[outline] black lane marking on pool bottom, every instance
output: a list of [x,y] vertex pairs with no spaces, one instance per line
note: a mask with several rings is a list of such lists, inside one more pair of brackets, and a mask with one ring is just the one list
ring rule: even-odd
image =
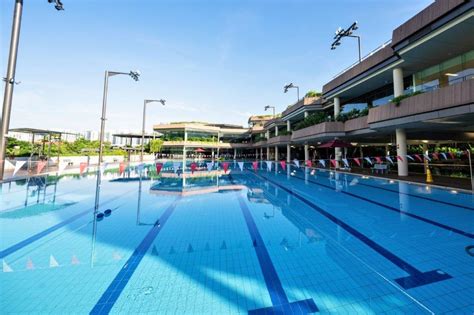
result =
[[119,297],[143,258],[159,233],[173,212],[180,198],[178,198],[170,205],[156,222],[153,227],[134,251],[130,257],[105,291],[94,307],[89,314],[108,314],[113,307]]
[[[71,217],[53,226],[15,244],[11,246],[0,252],[0,259],[4,258],[9,255],[19,250],[57,230],[71,223],[87,214],[91,214],[91,212],[95,208],[90,208]],[[117,200],[117,198],[112,198],[100,204],[103,206],[113,201]],[[136,189],[123,193],[121,196],[126,195]]]
[[[365,183],[358,182],[357,185],[365,186],[390,192],[397,194],[401,194],[406,195],[417,198],[430,201],[455,207],[462,208],[468,210],[474,211],[474,207],[472,207],[456,204],[449,202],[444,201],[430,198],[409,193],[400,192],[399,190],[393,190],[388,188],[375,186]],[[320,171],[319,174],[326,173],[326,171]],[[323,177],[329,178],[329,176],[325,176]],[[352,174],[353,178],[357,178],[353,176]]]
[[[376,205],[384,208],[388,210],[403,214],[405,215],[424,222],[463,236],[470,238],[474,238],[474,234],[452,227],[432,220],[397,208],[390,206],[384,204],[349,192],[342,190],[340,192],[347,195]],[[308,182],[333,190],[334,190],[334,187],[313,181],[308,178]],[[292,176],[297,179],[307,181],[303,178],[298,176]]]
[[259,263],[273,306],[248,311],[249,314],[305,314],[317,312],[318,308],[312,298],[304,300],[292,302],[290,303],[277,273],[261,236],[255,223],[248,207],[240,194],[238,196],[239,205],[242,211],[250,234],[252,239]]
[[361,241],[366,245],[409,274],[409,276],[400,278],[393,280],[405,289],[413,288],[452,278],[450,275],[438,269],[426,272],[422,272],[410,264],[394,254],[348,224],[329,213],[299,194],[269,179],[264,176],[255,174],[256,176],[269,182],[292,195],[331,221],[344,229],[353,236]]

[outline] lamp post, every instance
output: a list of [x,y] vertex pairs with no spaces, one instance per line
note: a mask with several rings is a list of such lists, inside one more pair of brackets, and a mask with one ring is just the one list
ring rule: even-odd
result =
[[121,72],[109,71],[105,71],[104,87],[103,96],[102,112],[101,119],[101,125],[99,139],[100,140],[99,147],[99,155],[98,166],[100,167],[102,161],[103,153],[103,147],[106,115],[107,96],[108,90],[108,78],[115,75],[126,75],[130,76],[133,80],[138,81],[140,75],[140,71],[130,71],[129,73]]
[[[5,83],[5,88],[2,113],[2,117],[0,131],[0,180],[3,179],[6,148],[6,138],[9,128],[10,119],[14,85],[18,83],[15,80],[16,66],[20,32],[23,6],[23,0],[16,0],[15,3],[10,46],[6,77],[2,79]],[[63,10],[63,6],[60,0],[55,0],[55,8],[58,10]],[[50,3],[54,0],[47,0]]]
[[144,100],[143,111],[142,131],[141,146],[141,150],[140,161],[143,162],[144,148],[145,129],[146,115],[146,106],[148,103],[157,102],[161,103],[164,107],[166,101],[163,99],[159,99],[161,100]]
[[272,108],[273,112],[273,118],[275,118],[275,106],[272,106],[268,105],[264,107],[265,111],[266,111],[271,108]]
[[353,32],[358,29],[357,22],[357,21],[353,23],[346,29],[344,29],[340,27],[336,30],[334,38],[334,41],[331,46],[331,50],[335,50],[341,43],[341,39],[345,37],[348,37],[357,38],[358,44],[358,48],[359,64],[361,61],[361,45],[360,36],[356,35],[353,35]]
[[284,93],[287,93],[290,88],[296,88],[297,90],[297,102],[298,102],[300,98],[299,97],[299,86],[296,86],[292,83],[285,85],[284,88]]

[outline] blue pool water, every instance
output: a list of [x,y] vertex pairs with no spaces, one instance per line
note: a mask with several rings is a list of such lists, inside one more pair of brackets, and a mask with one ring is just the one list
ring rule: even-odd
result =
[[[473,314],[474,310],[474,258],[465,247],[474,245],[474,197],[469,193],[407,183],[294,167],[268,171],[264,162],[255,173],[250,163],[246,163],[243,172],[232,162],[228,174],[209,173],[205,166],[193,175],[187,173],[179,176],[166,164],[160,177],[153,174],[152,167],[141,172],[129,169],[123,176],[111,169],[102,176],[99,194],[96,189],[97,179],[95,174],[36,177],[2,184],[0,207],[0,255],[3,271],[0,275],[0,313],[61,314],[153,313],[168,314],[283,314],[328,313],[334,314],[429,313]],[[98,221],[96,207],[99,213],[111,208],[112,213]]]

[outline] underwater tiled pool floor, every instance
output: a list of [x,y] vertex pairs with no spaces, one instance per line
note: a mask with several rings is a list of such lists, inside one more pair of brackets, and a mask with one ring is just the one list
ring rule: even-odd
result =
[[411,184],[294,167],[268,171],[263,162],[258,172],[253,172],[249,163],[242,172],[235,163],[228,174],[208,175],[201,170],[199,176],[167,174],[159,176],[130,170],[124,176],[111,172],[103,176],[98,197],[98,213],[111,208],[111,214],[99,219],[94,211],[96,196],[96,177],[93,173],[78,178],[65,176],[6,183],[2,185],[0,258],[4,269],[0,277],[0,307],[2,313],[57,314],[157,313],[164,314],[286,314],[329,313],[333,314],[428,313],[473,314],[474,307],[474,257],[470,256],[466,247],[474,244],[474,199],[470,194]]

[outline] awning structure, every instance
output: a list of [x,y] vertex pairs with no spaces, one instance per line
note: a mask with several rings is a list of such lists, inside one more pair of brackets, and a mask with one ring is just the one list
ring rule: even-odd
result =
[[347,148],[352,147],[352,145],[339,139],[335,139],[318,146],[318,148]]
[[[42,155],[47,155],[48,160],[51,156],[51,140],[54,136],[58,141],[59,145],[63,135],[69,135],[78,136],[78,133],[74,133],[62,131],[46,129],[31,128],[27,127],[25,128],[17,128],[9,129],[9,132],[22,133],[31,135],[31,143],[35,143],[35,136],[40,136],[44,138],[45,136],[49,136],[49,141],[48,150],[47,154],[45,154],[44,141],[43,144],[42,151]],[[59,160],[59,154],[60,150],[58,150],[58,162]]]

